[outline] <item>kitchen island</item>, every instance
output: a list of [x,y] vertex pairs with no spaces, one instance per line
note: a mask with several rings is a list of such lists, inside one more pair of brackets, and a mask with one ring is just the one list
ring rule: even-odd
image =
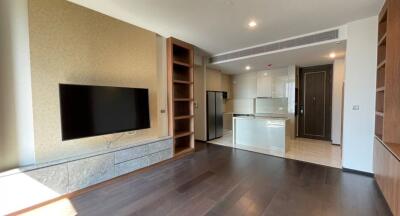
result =
[[288,122],[289,118],[281,117],[253,116],[241,116],[233,118],[233,147],[235,148],[267,154],[277,156],[284,157],[286,152],[288,151],[289,145],[288,143],[290,139],[288,131]]

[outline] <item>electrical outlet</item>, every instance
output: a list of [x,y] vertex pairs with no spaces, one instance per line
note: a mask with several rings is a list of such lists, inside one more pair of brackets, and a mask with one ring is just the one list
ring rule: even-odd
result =
[[359,105],[353,105],[353,110],[359,110],[360,106],[359,108]]

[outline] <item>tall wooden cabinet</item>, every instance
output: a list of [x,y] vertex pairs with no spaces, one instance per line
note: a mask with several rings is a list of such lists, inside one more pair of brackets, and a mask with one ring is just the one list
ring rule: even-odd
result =
[[400,215],[400,83],[400,0],[387,0],[379,15],[378,38],[378,54],[377,58],[378,62],[377,70],[376,93],[375,137],[374,150],[374,172],[376,180],[386,200],[394,215]]
[[167,48],[168,92],[169,134],[173,136],[174,148],[174,155],[177,156],[194,151],[194,66],[194,59],[193,46],[189,44],[173,38],[168,38],[167,43]]

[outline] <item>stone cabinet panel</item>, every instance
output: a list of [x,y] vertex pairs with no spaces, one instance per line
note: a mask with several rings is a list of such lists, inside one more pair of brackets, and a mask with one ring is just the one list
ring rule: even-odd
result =
[[71,192],[93,185],[110,179],[115,176],[114,159],[114,153],[109,153],[107,154],[101,155],[93,157],[71,162],[68,163],[69,177],[69,191]]
[[171,138],[166,140],[160,141],[148,144],[149,148],[149,154],[153,154],[154,153],[159,152],[166,149],[172,148],[173,143]]
[[130,147],[120,150],[115,150],[109,149],[95,155],[88,155],[51,163],[27,167],[11,173],[0,173],[0,200],[2,200],[0,211],[0,215],[2,215],[46,201],[60,196],[113,178],[148,166],[171,158],[173,157],[172,139],[169,138],[161,141]]
[[68,192],[68,169],[67,164],[59,164],[61,165],[57,165],[43,168],[27,172],[24,174],[26,175],[45,186],[49,189],[59,194],[64,194]]
[[173,157],[173,152],[172,148],[165,150],[160,152],[160,157],[161,161],[169,159]]
[[149,165],[153,165],[154,164],[162,161],[165,160],[172,158],[172,148],[171,148],[149,155]]
[[154,153],[148,156],[149,161],[149,165],[152,165],[157,163],[161,161],[161,157],[160,152],[156,152],[158,153]]
[[149,150],[148,145],[142,145],[140,146],[134,147],[127,149],[122,150],[115,152],[115,164],[119,164],[120,163],[138,158],[145,156],[149,154]]
[[118,176],[129,173],[134,171],[148,166],[149,164],[149,160],[147,156],[139,158],[132,160],[131,160],[115,165],[115,172],[116,176]]

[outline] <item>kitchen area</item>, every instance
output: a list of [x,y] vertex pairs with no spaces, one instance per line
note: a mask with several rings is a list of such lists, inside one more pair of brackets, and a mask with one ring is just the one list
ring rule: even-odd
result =
[[204,107],[204,112],[197,124],[198,126],[195,132],[196,139],[212,144],[236,149],[249,151],[286,158],[304,161],[335,167],[341,167],[341,148],[332,144],[332,142],[326,141],[307,139],[297,137],[295,107],[296,109],[296,78],[298,68],[294,65],[286,67],[269,69],[258,71],[249,71],[237,74],[232,74],[228,72],[208,68],[204,70],[204,92],[204,106],[198,104],[197,109]]
[[294,138],[295,133],[294,129],[295,85],[295,66],[276,69],[247,73],[231,76],[231,96],[224,101],[223,126],[225,132],[223,136],[217,139],[209,140],[208,142],[240,149],[274,155],[283,157],[288,150],[290,140]]

